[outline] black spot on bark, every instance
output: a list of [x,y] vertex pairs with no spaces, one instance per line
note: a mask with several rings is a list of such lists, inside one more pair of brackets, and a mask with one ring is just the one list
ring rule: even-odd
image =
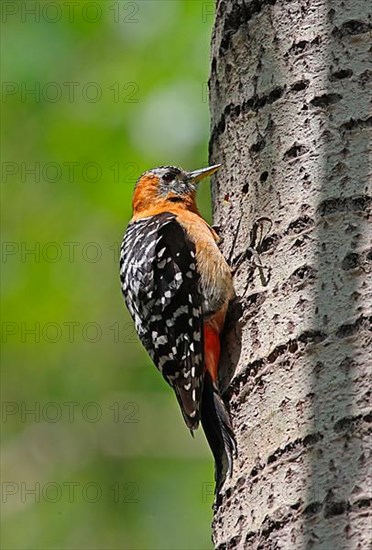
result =
[[349,78],[353,75],[353,71],[350,69],[340,69],[340,70],[333,72],[330,77],[330,80],[334,81],[339,80],[346,79],[344,78]]
[[232,113],[232,118],[234,119],[238,117],[239,117],[241,111],[241,107],[240,105],[236,105],[232,110],[231,115]]
[[297,43],[293,43],[290,49],[289,48],[289,52],[294,54],[296,55],[303,52],[308,47],[310,43],[306,40],[302,40]]
[[260,176],[260,180],[262,183],[266,181],[267,181],[268,177],[268,173],[269,172],[266,171],[262,172]]
[[368,69],[367,69],[361,73],[358,78],[358,81],[364,86],[365,84],[369,84],[372,79],[372,70]]
[[303,438],[303,443],[305,447],[308,446],[314,445],[323,439],[323,437],[321,433],[317,432],[318,433],[309,434]]
[[300,233],[305,230],[309,229],[314,226],[314,220],[308,216],[306,215],[301,217],[300,217],[290,223],[285,233],[287,235],[296,234]]
[[313,281],[316,276],[317,270],[311,266],[307,265],[303,265],[295,270],[287,279],[282,285],[282,289],[284,290],[295,287],[302,288],[307,284],[312,281]]
[[245,304],[247,308],[253,306],[259,306],[263,304],[265,302],[266,298],[266,294],[263,292],[258,292],[260,293],[256,293],[249,295],[245,301]]
[[350,20],[343,23],[340,27],[336,27],[332,32],[333,35],[339,37],[337,38],[342,38],[349,35],[353,36],[366,33],[371,29],[371,25],[368,24],[363,21],[359,20]]
[[262,139],[260,139],[250,147],[250,151],[253,153],[257,153],[261,151],[265,147],[266,143],[264,139],[260,138]]
[[348,337],[352,335],[354,331],[354,329],[353,325],[346,324],[344,325],[343,325],[337,330],[336,335],[337,337],[342,338]]
[[351,119],[340,126],[340,130],[345,131],[343,130],[350,131],[356,128],[367,128],[372,127],[372,116],[368,117],[370,118],[364,119]]
[[341,501],[337,502],[330,502],[325,504],[324,513],[324,517],[327,518],[343,514],[347,509],[347,502],[345,501]]
[[269,236],[265,238],[264,238],[259,247],[259,248],[258,252],[261,253],[271,251],[275,249],[277,244],[280,239],[279,235],[273,234]]
[[229,540],[227,544],[227,548],[237,548],[240,541],[241,537],[240,535],[236,535],[229,539]]
[[360,315],[354,322],[341,325],[336,332],[336,336],[340,338],[344,338],[349,337],[361,330],[371,330],[372,324],[372,319],[367,316]]
[[317,45],[320,43],[320,37],[316,36],[312,41],[302,40],[296,43],[293,43],[288,52],[290,54],[298,55],[304,52],[312,47],[312,46]]
[[226,127],[225,118],[223,117],[218,125],[217,130],[218,135],[220,135],[224,133]]
[[281,346],[277,346],[267,357],[267,361],[270,363],[273,363],[279,356],[284,354],[287,350],[287,346],[285,345],[279,345]]
[[338,102],[342,99],[342,95],[335,93],[331,93],[329,94],[322,94],[321,96],[317,96],[313,98],[310,102],[311,106],[317,107],[324,108],[332,104],[334,104]]
[[276,87],[268,94],[268,98],[267,103],[271,104],[272,103],[276,101],[280,98],[281,98],[284,92],[285,87]]
[[314,516],[319,513],[320,509],[321,511],[322,506],[320,502],[311,502],[304,508],[303,513],[306,517],[310,517]]
[[248,532],[245,538],[245,543],[247,548],[250,548],[251,546],[252,541],[256,538],[256,533],[252,531],[251,531],[249,532]]
[[368,498],[358,499],[354,504],[354,507],[356,507],[359,509],[369,508],[371,505],[371,503],[372,499]]
[[238,490],[242,488],[244,488],[245,484],[245,480],[246,481],[244,476],[240,477],[237,481],[236,486],[237,491]]
[[355,418],[351,416],[347,416],[349,417],[344,417],[340,419],[335,423],[333,428],[336,433],[339,433],[343,431],[348,431],[352,426],[355,422]]
[[321,342],[327,338],[326,334],[320,331],[314,330],[307,330],[309,331],[305,331],[298,337],[299,341],[306,344],[310,343],[311,344],[316,344]]
[[342,269],[346,270],[345,271],[357,268],[359,264],[359,255],[356,253],[351,253],[348,253],[342,261],[341,264]]
[[276,87],[269,92],[269,93],[259,96],[256,94],[243,103],[243,111],[246,112],[253,111],[257,111],[262,108],[267,104],[271,104],[280,98],[284,93],[286,87]]
[[296,82],[290,87],[291,91],[300,91],[306,89],[309,85],[309,80],[304,79]]
[[303,155],[308,152],[308,148],[304,145],[295,143],[294,145],[287,150],[284,154],[284,160],[290,160],[290,159],[299,157]]
[[294,340],[292,341],[290,341],[288,345],[288,351],[291,353],[295,353],[298,349],[298,345],[296,341]]
[[372,198],[368,196],[354,196],[356,197],[338,198],[332,198],[324,200],[318,207],[317,212],[322,216],[329,215],[335,213],[340,213],[360,211],[365,212],[372,202]]

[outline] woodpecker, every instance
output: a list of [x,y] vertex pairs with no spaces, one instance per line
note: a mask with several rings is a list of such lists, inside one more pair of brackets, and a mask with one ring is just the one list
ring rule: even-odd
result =
[[145,172],[138,180],[134,189],[132,205],[133,213],[122,242],[120,257],[120,274],[121,286],[127,307],[133,319],[138,336],[167,383],[173,388],[185,422],[192,434],[198,427],[200,420],[215,460],[216,491],[220,488],[227,474],[231,476],[236,447],[236,443],[228,412],[222,399],[219,384],[220,337],[229,303],[235,297],[231,270],[217,246],[219,239],[216,233],[201,216],[196,203],[196,189],[199,181],[217,171],[221,165],[220,164],[190,172],[171,166],[162,166]]

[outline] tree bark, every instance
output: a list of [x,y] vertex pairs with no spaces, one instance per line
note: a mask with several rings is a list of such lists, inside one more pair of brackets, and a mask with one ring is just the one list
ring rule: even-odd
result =
[[222,362],[232,377],[225,394],[230,407],[239,450],[232,479],[226,481],[214,515],[213,534],[215,549],[368,549],[371,537],[370,501],[371,441],[368,431],[372,417],[369,407],[371,362],[371,255],[367,224],[372,202],[368,192],[368,149],[369,145],[371,80],[368,59],[371,40],[371,0],[219,0],[212,40],[212,65],[210,83],[212,126],[210,161],[223,163],[213,187],[214,222],[223,238],[222,251],[237,265],[249,243],[252,227],[259,218],[268,217],[273,225],[259,247],[263,269],[258,268],[259,259],[250,252],[233,277],[238,298],[233,306],[225,335]]

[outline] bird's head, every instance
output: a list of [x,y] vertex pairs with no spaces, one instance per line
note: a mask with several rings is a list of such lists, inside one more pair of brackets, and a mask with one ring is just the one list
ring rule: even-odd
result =
[[179,204],[190,210],[196,210],[196,205],[195,201],[197,184],[203,179],[215,173],[222,165],[218,164],[209,167],[189,172],[177,167],[171,166],[163,166],[149,170],[140,176],[136,184],[133,197],[133,208],[135,214],[154,206],[159,205]]

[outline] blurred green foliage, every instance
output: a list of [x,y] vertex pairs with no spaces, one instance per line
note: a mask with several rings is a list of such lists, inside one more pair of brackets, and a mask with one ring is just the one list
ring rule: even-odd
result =
[[[131,196],[135,180],[143,170],[163,164],[176,164],[192,170],[206,165],[209,124],[207,97],[210,34],[213,21],[213,3],[196,0],[145,1],[58,2],[2,1],[2,283],[3,287],[2,330],[3,468],[2,549],[210,549],[213,462],[201,433],[193,441],[182,421],[176,401],[137,340],[121,296],[118,275],[118,249],[131,209]],[[208,184],[203,183],[200,195],[201,210],[210,217]]]

